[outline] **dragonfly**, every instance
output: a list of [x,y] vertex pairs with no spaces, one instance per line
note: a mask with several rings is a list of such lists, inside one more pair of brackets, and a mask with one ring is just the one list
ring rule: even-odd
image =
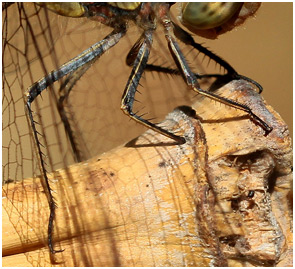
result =
[[[65,105],[71,97],[72,92],[83,78],[84,74],[90,72],[96,61],[119,43],[128,33],[130,24],[134,24],[138,30],[138,37],[127,50],[126,56],[126,66],[131,69],[121,101],[121,110],[129,117],[142,125],[170,138],[178,144],[184,143],[186,139],[143,117],[145,116],[134,111],[135,96],[138,91],[142,77],[148,72],[170,74],[180,77],[185,84],[191,91],[246,112],[256,125],[257,124],[268,134],[273,128],[253,113],[250,108],[243,104],[217,95],[212,91],[202,89],[200,80],[211,78],[221,78],[228,82],[235,79],[244,79],[256,85],[259,92],[263,91],[261,85],[249,78],[239,74],[231,65],[205,47],[195,42],[191,34],[183,28],[202,36],[212,38],[233,28],[237,19],[245,7],[242,3],[193,3],[183,4],[181,8],[181,17],[182,27],[177,23],[171,14],[172,3],[44,3],[40,3],[34,6],[34,11],[30,15],[21,3],[17,6],[21,20],[29,21],[33,14],[43,14],[49,26],[51,13],[58,13],[60,18],[69,18],[73,21],[83,18],[90,20],[94,23],[107,26],[110,32],[106,33],[106,28],[100,31],[106,34],[102,39],[70,60],[59,66],[57,59],[51,59],[55,67],[52,72],[45,66],[41,64],[42,70],[46,75],[29,86],[24,97],[29,126],[33,137],[33,141],[29,138],[26,143],[35,145],[37,153],[33,153],[26,159],[38,159],[41,172],[50,209],[48,229],[48,244],[51,254],[63,251],[54,249],[52,237],[56,206],[48,178],[44,150],[42,146],[41,139],[46,130],[38,130],[38,124],[42,129],[44,119],[35,119],[35,112],[40,110],[37,98],[46,88],[53,88],[53,84],[58,80],[59,84],[58,95],[53,89],[49,92],[53,95],[50,100],[56,104],[48,104],[49,108],[55,105],[56,109],[51,115],[54,119],[56,111],[61,119],[59,128],[63,126],[74,160],[79,162],[85,159],[81,149],[82,145],[77,143],[77,136],[81,130],[75,130],[75,119],[70,119],[65,109],[78,109]],[[18,71],[22,73],[22,67],[31,62],[46,58],[47,52],[54,49],[55,37],[51,32],[41,28],[39,35],[48,34],[44,41],[47,51],[41,51],[37,46],[38,34],[34,33],[33,25],[29,23],[25,26],[28,33],[27,38],[35,55],[26,54],[25,60],[17,66]],[[181,46],[188,47],[196,54],[203,54],[225,70],[225,74],[204,74],[201,70],[193,71],[187,60],[192,57],[185,56]],[[153,52],[153,38],[159,29],[166,42],[167,51],[173,61],[173,68],[158,64],[156,59],[154,63],[149,62]],[[14,63],[12,58],[12,62],[4,66],[4,72],[8,74],[11,67]],[[254,5],[253,10],[249,11],[250,17],[258,7]],[[12,167],[5,168],[3,172],[8,174]],[[50,141],[45,141],[44,149],[48,147]],[[5,6],[5,12],[9,12],[10,6]],[[49,160],[52,167],[55,156]],[[3,47],[10,49],[8,41]],[[8,40],[13,42],[13,33]],[[7,31],[5,22],[3,32]],[[23,96],[17,98],[23,102]],[[36,104],[36,108],[32,109],[32,104]],[[14,83],[3,80],[9,84]],[[8,181],[10,177],[5,175]],[[26,172],[22,171],[22,175]]]

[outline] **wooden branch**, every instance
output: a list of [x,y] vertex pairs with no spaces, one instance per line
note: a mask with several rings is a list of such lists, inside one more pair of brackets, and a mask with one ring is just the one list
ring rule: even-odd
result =
[[38,178],[3,186],[2,210],[3,214],[3,266],[227,266],[292,266],[291,202],[292,160],[291,142],[287,127],[278,114],[261,99],[245,81],[234,81],[220,89],[216,93],[250,106],[253,111],[274,129],[266,137],[263,130],[244,113],[198,95],[192,109],[185,107],[176,110],[168,115],[162,125],[180,135],[186,136],[187,144],[177,146],[167,138],[150,130],[133,141],[90,160],[53,173],[51,185],[55,192],[57,206],[54,239],[57,248],[66,249],[61,253],[50,255],[46,242],[47,234],[48,204]]

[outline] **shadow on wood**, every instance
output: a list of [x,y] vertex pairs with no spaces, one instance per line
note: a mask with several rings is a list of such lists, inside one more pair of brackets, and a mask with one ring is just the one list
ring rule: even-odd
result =
[[54,236],[56,248],[66,249],[61,253],[50,255],[47,245],[47,224],[49,213],[47,201],[38,178],[24,180],[16,184],[3,185],[3,260],[3,266],[275,266],[292,266],[291,202],[292,158],[291,142],[287,127],[278,114],[262,100],[249,84],[244,81],[234,81],[219,89],[217,93],[247,105],[273,129],[266,137],[263,130],[244,113],[198,95],[192,108],[182,107],[170,113],[161,125],[186,138],[187,144],[177,146],[167,138],[150,130],[134,140],[88,161],[57,171],[51,175],[51,186],[55,193],[57,206]]

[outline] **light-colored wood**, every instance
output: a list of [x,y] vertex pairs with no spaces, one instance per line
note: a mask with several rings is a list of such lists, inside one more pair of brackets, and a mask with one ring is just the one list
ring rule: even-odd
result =
[[55,193],[57,205],[54,239],[56,248],[66,249],[61,253],[50,255],[46,244],[47,232],[48,206],[38,178],[3,186],[2,212],[3,266],[256,266],[271,265],[292,266],[291,202],[292,160],[291,143],[287,127],[278,114],[265,104],[259,95],[255,93],[249,84],[243,81],[235,81],[218,90],[219,94],[249,105],[257,115],[275,129],[266,137],[263,130],[244,113],[201,96],[197,97],[193,106],[197,116],[188,108],[178,109],[168,115],[162,124],[176,133],[185,136],[187,143],[181,146],[150,130],[135,140],[93,159],[55,172],[51,177],[51,186]]

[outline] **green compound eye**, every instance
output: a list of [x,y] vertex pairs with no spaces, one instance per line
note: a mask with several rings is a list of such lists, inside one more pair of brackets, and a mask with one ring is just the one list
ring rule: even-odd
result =
[[221,25],[230,19],[240,8],[244,4],[239,2],[232,3],[226,2],[193,2],[189,3],[182,3],[182,15],[181,19],[183,24],[191,29],[201,30],[206,29],[211,29]]

